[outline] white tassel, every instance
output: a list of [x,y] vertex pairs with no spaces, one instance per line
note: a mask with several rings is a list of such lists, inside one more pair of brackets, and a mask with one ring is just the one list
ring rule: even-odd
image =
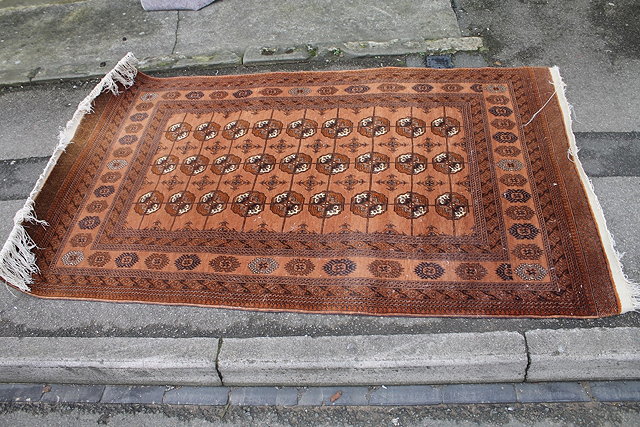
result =
[[136,66],[137,60],[131,52],[123,57],[110,72],[105,75],[84,100],[80,102],[77,109],[72,118],[61,131],[59,135],[59,142],[47,165],[37,181],[24,206],[14,215],[14,226],[7,240],[0,251],[0,278],[23,291],[27,292],[31,291],[29,285],[33,283],[32,275],[40,272],[36,262],[35,255],[33,251],[37,246],[24,227],[25,223],[39,224],[45,226],[49,224],[36,218],[34,208],[35,200],[63,152],[70,143],[83,117],[93,111],[92,103],[101,93],[109,91],[116,95],[120,93],[120,85],[126,89],[133,85],[137,72]]

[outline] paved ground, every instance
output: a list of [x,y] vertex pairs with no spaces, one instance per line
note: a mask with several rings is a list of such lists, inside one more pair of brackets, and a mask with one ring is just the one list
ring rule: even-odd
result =
[[[0,9],[0,28],[4,28],[0,41],[0,76],[3,80],[48,79],[60,76],[81,76],[99,74],[107,70],[129,50],[134,50],[139,58],[179,55],[202,57],[216,56],[234,61],[239,59],[247,48],[313,44],[323,42],[405,39],[432,39],[460,36],[460,30],[448,0],[378,2],[374,0],[280,0],[265,7],[263,0],[243,0],[241,6],[235,1],[221,1],[199,11],[172,11],[144,12],[138,0],[87,0],[83,1],[49,0],[47,6]],[[20,2],[39,4],[40,0]]]
[[[568,87],[567,96],[575,108],[574,124],[582,161],[603,204],[606,218],[622,252],[625,271],[634,280],[640,282],[640,219],[637,214],[640,197],[640,84],[637,73],[640,68],[640,5],[634,0],[452,0],[460,28],[456,25],[447,1],[430,2],[357,0],[347,1],[280,0],[276,7],[257,0],[244,0],[241,11],[233,0],[220,0],[200,12],[142,12],[136,0],[0,0],[0,82],[46,78],[60,74],[84,76],[105,71],[129,49],[142,58],[180,54],[192,56],[234,53],[229,62],[239,62],[239,53],[252,46],[364,40],[419,39],[436,37],[483,36],[487,49],[482,55],[458,54],[454,59],[455,66],[482,66],[559,65]],[[0,286],[0,336],[136,336],[159,337],[211,336],[234,337],[294,335],[337,335],[519,330],[542,328],[640,326],[640,314],[633,313],[601,320],[456,319],[436,318],[418,319],[252,312],[182,307],[39,300]],[[178,421],[195,426],[213,421],[233,425],[309,425],[364,424],[387,425],[530,425],[533,419],[541,425],[640,425],[640,408],[637,403],[612,404],[592,401],[568,404],[444,405],[416,408],[252,408],[233,406],[226,409],[138,405],[98,406],[33,404],[0,404],[0,417],[6,425],[84,425],[91,423],[118,425],[174,425]],[[56,143],[57,133],[95,82],[80,80],[1,88],[0,97],[0,242],[9,231],[11,216],[21,204]],[[423,58],[417,55],[351,60],[337,56],[333,59],[298,64],[251,67],[229,64],[225,68],[175,69],[159,75],[194,73],[237,73],[297,69],[334,69],[394,65],[422,66]],[[59,3],[52,6],[36,6],[43,3]],[[27,4],[35,7],[11,9]]]

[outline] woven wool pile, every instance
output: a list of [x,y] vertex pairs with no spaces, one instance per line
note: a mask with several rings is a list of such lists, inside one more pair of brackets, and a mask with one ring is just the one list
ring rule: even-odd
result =
[[[388,315],[459,316],[600,317],[633,309],[632,288],[623,277],[597,202],[575,157],[566,106],[558,71],[544,68],[435,70],[390,68],[354,71],[282,73],[221,77],[154,78],[132,70],[131,58],[125,58],[96,90],[113,89],[90,98],[92,113],[84,106],[47,170],[24,211],[2,253],[2,275],[9,283],[40,297],[201,305],[252,309]],[[34,215],[49,226],[34,224]]]

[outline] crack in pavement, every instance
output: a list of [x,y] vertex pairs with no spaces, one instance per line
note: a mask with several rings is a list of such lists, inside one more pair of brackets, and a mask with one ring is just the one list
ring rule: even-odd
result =
[[171,51],[171,55],[175,54],[176,47],[178,42],[179,33],[180,23],[180,11],[177,11],[177,17],[175,33],[175,38],[173,46]]

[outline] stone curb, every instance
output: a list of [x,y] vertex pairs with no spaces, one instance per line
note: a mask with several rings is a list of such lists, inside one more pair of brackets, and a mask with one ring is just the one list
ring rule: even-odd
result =
[[640,402],[640,381],[613,381],[609,382],[556,382],[533,384],[496,383],[488,384],[424,385],[396,386],[272,387],[219,387],[197,386],[121,386],[54,384],[0,384],[0,403],[89,404],[108,404],[222,406],[282,406],[286,407],[339,406],[415,406],[469,404],[504,404],[614,402]]
[[462,37],[458,38],[446,38],[430,40],[397,39],[386,41],[355,41],[336,43],[325,43],[291,46],[256,46],[247,48],[243,56],[243,65],[249,65],[323,60],[332,59],[345,59],[364,58],[380,56],[399,56],[413,54],[438,54],[475,51],[482,49],[483,43],[481,37]]
[[[541,381],[620,380],[640,379],[640,328],[612,328],[536,330],[521,334],[517,332],[462,333],[374,336],[326,336],[314,338],[307,336],[240,338],[140,338],[0,337],[0,383],[37,383],[134,385],[245,386],[334,386],[493,383],[533,383]],[[520,392],[527,394],[535,384],[525,384]],[[562,396],[567,390],[547,390]]]
[[84,338],[52,337],[1,337],[0,342],[0,382],[96,384],[135,384],[152,385],[159,384],[222,385],[216,370],[216,360],[219,343],[217,338]]
[[527,374],[527,381],[562,381],[585,380],[612,380],[640,378],[640,328],[624,327],[616,328],[567,329],[555,330],[534,330],[525,333],[529,351],[530,365]]
[[[173,70],[219,68],[244,65],[248,66],[287,63],[322,61],[337,61],[344,59],[364,58],[379,56],[399,56],[413,54],[437,54],[479,51],[484,47],[481,37],[457,37],[431,40],[396,39],[387,41],[356,41],[336,43],[329,43],[277,46],[250,46],[243,51],[221,50],[204,52],[199,55],[170,55],[141,58],[138,68],[145,72],[156,72]],[[38,82],[85,79],[102,77],[114,64],[103,63],[71,64],[54,68],[39,67],[36,73],[32,70],[0,70],[0,86],[14,86]]]
[[527,358],[524,337],[516,332],[491,332],[487,333],[462,333],[417,335],[316,337],[265,337],[224,340],[218,360],[218,368],[225,385],[243,386],[254,385],[296,385],[315,386],[322,385],[429,384],[452,383],[515,382],[524,381]]

